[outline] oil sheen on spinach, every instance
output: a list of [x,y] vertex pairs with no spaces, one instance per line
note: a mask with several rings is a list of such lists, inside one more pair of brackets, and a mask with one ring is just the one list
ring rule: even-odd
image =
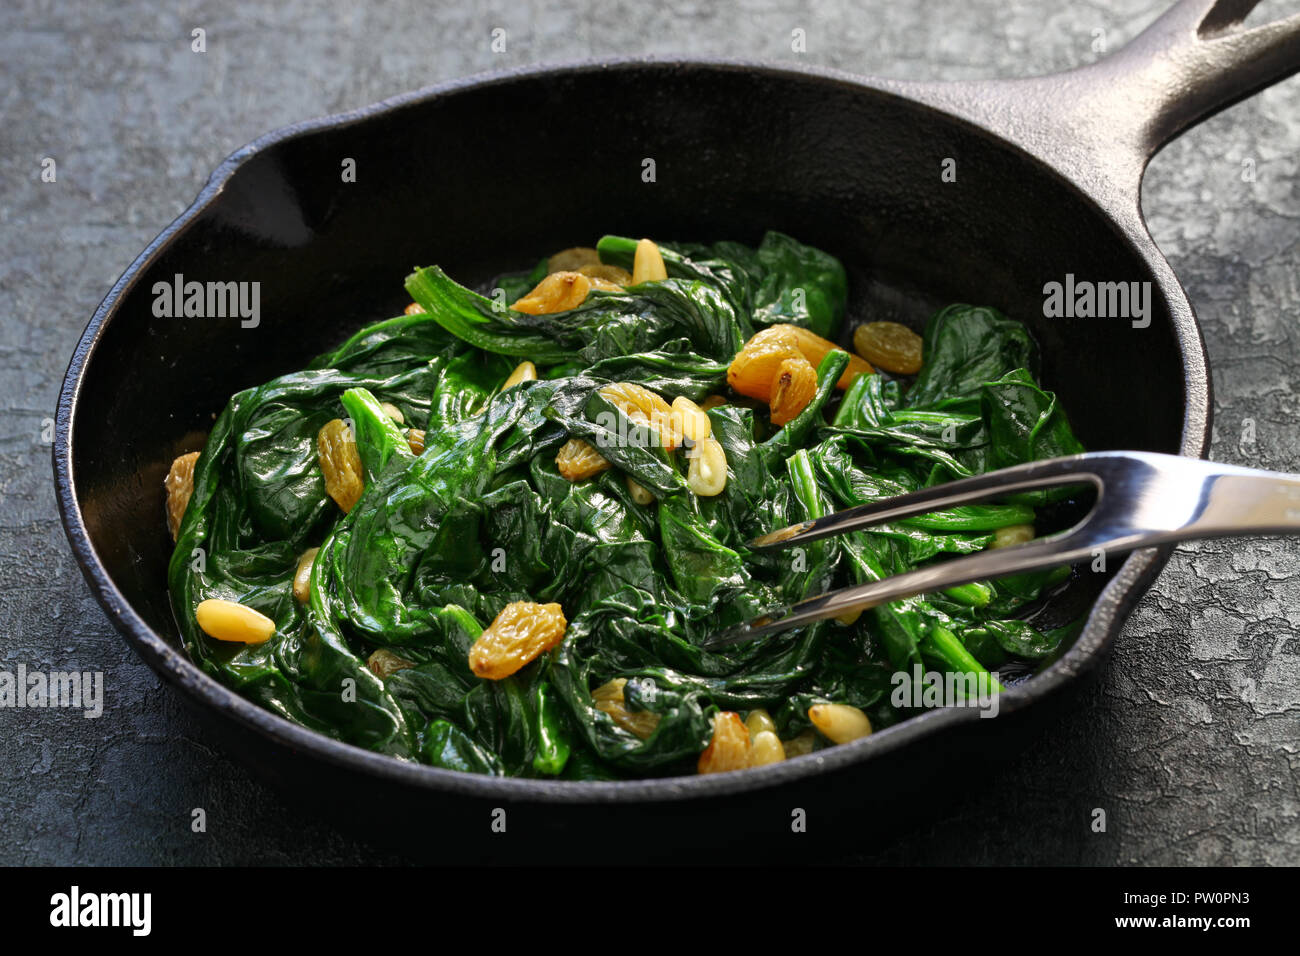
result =
[[[793,521],[1015,463],[1081,451],[1062,410],[1033,377],[1034,345],[1023,327],[992,309],[954,304],[931,317],[924,335],[925,366],[910,385],[879,374],[859,377],[846,393],[832,387],[843,363],[827,358],[814,404],[782,430],[769,427],[766,409],[736,398],[708,413],[730,464],[725,492],[699,499],[686,487],[684,461],[646,448],[610,448],[614,468],[577,484],[560,477],[553,459],[566,439],[597,434],[600,384],[638,382],[668,399],[725,393],[727,364],[754,332],[771,323],[800,324],[832,339],[841,333],[848,287],[839,261],[787,236],[770,232],[757,249],[736,243],[661,245],[669,279],[591,295],[573,311],[539,316],[515,313],[455,282],[435,267],[414,272],[406,287],[426,311],[373,324],[305,368],[234,395],[210,431],[169,570],[170,591],[187,650],[206,672],[274,713],[336,739],[408,760],[475,773],[603,779],[692,772],[717,710],[768,709],[783,740],[808,730],[807,707],[823,700],[859,706],[879,728],[907,716],[890,705],[891,675],[901,668],[995,668],[1051,655],[1061,635],[1040,633],[1015,615],[1054,578],[1041,574],[897,602],[865,613],[851,626],[828,622],[722,651],[701,648],[705,635],[795,599],[988,547],[999,527],[1033,521],[1038,501],[959,508],[815,543],[794,563],[788,554],[751,555],[744,542]],[[468,670],[468,648],[507,602],[560,602],[570,625],[562,645],[503,681],[481,681]],[[364,495],[346,516],[327,495],[316,457],[316,432],[335,417],[352,422],[366,474]],[[213,641],[196,626],[193,608],[206,597],[241,601],[274,619],[278,630],[270,642],[249,646]],[[594,707],[590,690],[616,677],[626,677],[625,706],[659,715],[657,730],[643,742]],[[320,547],[305,605],[291,595],[297,559],[309,547]],[[415,456],[379,405],[398,407],[407,426],[426,430],[425,451]],[[598,244],[603,262],[630,268],[635,241],[609,235]],[[381,647],[415,664],[382,679],[367,667],[368,656]],[[546,273],[544,267],[492,282],[512,301]],[[538,364],[540,378],[502,392],[498,388],[521,358]],[[632,501],[627,475],[657,497],[651,506]]]

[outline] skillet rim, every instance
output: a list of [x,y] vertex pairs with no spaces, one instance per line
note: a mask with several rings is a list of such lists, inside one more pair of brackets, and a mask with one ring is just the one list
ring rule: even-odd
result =
[[[338,741],[273,714],[210,677],[137,614],[99,560],[83,519],[73,472],[73,428],[83,378],[120,303],[171,242],[189,229],[203,212],[221,198],[225,187],[247,161],[279,144],[327,129],[337,130],[457,93],[569,73],[602,72],[615,69],[718,70],[757,72],[777,80],[819,81],[904,101],[909,107],[934,112],[1014,151],[1022,161],[1032,163],[1098,211],[1142,260],[1169,308],[1184,375],[1184,416],[1178,454],[1204,458],[1210,435],[1211,385],[1204,342],[1185,290],[1149,234],[1136,195],[1133,210],[1106,203],[993,127],[907,95],[908,82],[860,76],[833,68],[733,59],[648,56],[597,58],[551,64],[532,64],[475,74],[387,98],[353,110],[294,123],[268,132],[232,153],[218,165],[191,204],[146,246],[117,280],[96,309],[73,352],[59,392],[53,458],[57,506],[71,550],[94,596],[116,629],[156,673],[188,698],[187,703],[323,763],[381,778],[387,782],[460,796],[555,804],[613,804],[691,800],[777,787],[872,759],[956,725],[981,718],[974,708],[946,708],[916,716],[858,741],[742,773],[594,782],[484,776],[408,762]],[[1070,650],[1045,670],[1001,694],[1000,710],[1010,715],[1072,683],[1101,661],[1131,611],[1164,567],[1172,547],[1133,551],[1095,600],[1080,633]],[[974,84],[954,84],[952,89],[980,96]],[[229,748],[242,763],[248,760],[237,748]]]

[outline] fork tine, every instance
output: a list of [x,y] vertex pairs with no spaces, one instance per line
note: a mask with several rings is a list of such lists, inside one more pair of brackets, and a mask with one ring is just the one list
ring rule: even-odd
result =
[[748,546],[755,550],[775,550],[946,508],[976,502],[1008,493],[1055,485],[1090,482],[1100,487],[1100,479],[1088,468],[1086,455],[1075,455],[1010,467],[839,511],[823,517],[791,525],[753,539]]
[[1090,554],[1096,541],[1086,530],[1091,518],[1086,518],[1068,531],[1008,548],[981,552],[808,598],[772,615],[719,632],[701,641],[701,646],[710,649],[742,643],[802,625],[924,593],[1032,569],[1071,563]]

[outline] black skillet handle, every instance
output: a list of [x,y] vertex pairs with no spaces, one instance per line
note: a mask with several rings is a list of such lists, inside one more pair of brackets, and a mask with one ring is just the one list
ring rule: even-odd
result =
[[1127,101],[1136,118],[1146,120],[1138,125],[1138,145],[1149,156],[1188,127],[1300,70],[1300,13],[1262,26],[1244,29],[1240,25],[1259,0],[1181,0],[1122,50],[1094,68],[1098,82],[1117,85],[1110,95],[1117,104]]
[[1011,139],[1092,191],[1098,199],[1136,210],[1142,174],[1151,156],[1182,131],[1222,109],[1300,70],[1300,13],[1259,27],[1244,28],[1240,25],[1259,0],[1181,0],[1125,47],[1097,62],[1064,73],[1024,79],[930,84],[889,84],[913,96],[972,119]]

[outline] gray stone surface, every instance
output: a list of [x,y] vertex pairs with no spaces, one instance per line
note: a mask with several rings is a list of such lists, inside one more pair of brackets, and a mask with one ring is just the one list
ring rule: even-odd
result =
[[[391,859],[280,800],[225,755],[115,635],[79,577],[57,518],[44,428],[73,345],[98,301],[141,248],[190,202],[215,164],[242,143],[285,123],[354,107],[433,82],[510,65],[617,54],[705,54],[807,62],[903,78],[1013,76],[1062,69],[1093,59],[1099,36],[1113,49],[1163,10],[1162,0],[1074,3],[1057,0],[979,0],[768,2],[416,3],[199,2],[178,14],[138,0],[103,5],[9,0],[0,10],[0,519],[0,667],[104,670],[109,700],[99,721],[60,711],[0,710],[0,863],[352,863]],[[1300,547],[1294,540],[1228,541],[1183,548],[1128,624],[1104,675],[1077,707],[994,780],[954,798],[949,814],[883,848],[844,848],[843,858],[873,862],[1222,864],[1300,863],[1297,717],[1300,713]],[[1297,310],[1300,305],[1300,83],[1292,79],[1206,122],[1159,155],[1147,176],[1144,204],[1154,235],[1187,287],[1205,329],[1215,372],[1216,458],[1300,471]],[[190,807],[209,809],[209,834],[190,833]],[[807,54],[797,57],[788,42],[795,27],[807,30]],[[1089,831],[1091,808],[1107,809],[1107,833]],[[507,52],[494,55],[489,46],[493,27],[506,29]],[[44,157],[57,160],[57,183],[39,181]],[[195,27],[206,29],[207,53],[189,49]],[[1251,16],[1261,22],[1286,8],[1276,1]],[[1097,368],[1099,387],[1125,388]]]

